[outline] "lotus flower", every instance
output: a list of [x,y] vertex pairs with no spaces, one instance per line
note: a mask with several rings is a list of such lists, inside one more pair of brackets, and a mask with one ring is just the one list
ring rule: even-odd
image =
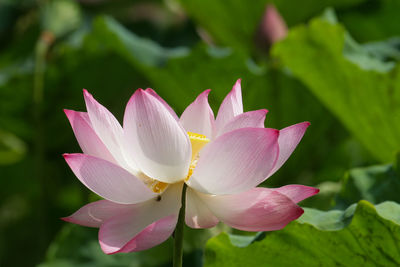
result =
[[256,187],[278,170],[291,154],[303,136],[310,123],[304,122],[280,130],[264,128],[264,121],[267,110],[243,112],[240,79],[221,104],[216,120],[208,103],[209,89],[203,92],[190,104],[179,118],[168,104],[151,89],[137,89],[127,104],[122,127],[111,113],[84,90],[87,112],[65,111],[84,154],[64,154],[65,159],[74,173],[85,186],[104,199],[86,205],[70,216],[62,219],[76,224],[99,228],[99,240],[102,250],[107,254],[145,250],[161,243],[170,237],[175,228],[181,203],[181,194],[184,182],[187,186],[185,223],[191,228],[207,228],[215,226],[219,221],[237,229],[249,231],[268,231],[281,229],[304,212],[296,203],[317,193],[318,189],[300,185],[289,185],[274,189]]

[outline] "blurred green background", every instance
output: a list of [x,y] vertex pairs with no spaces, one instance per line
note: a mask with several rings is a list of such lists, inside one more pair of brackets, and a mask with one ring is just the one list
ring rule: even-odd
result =
[[[60,154],[80,151],[62,108],[85,110],[81,88],[86,88],[121,121],[126,103],[135,89],[152,87],[180,114],[204,89],[211,88],[210,103],[216,114],[219,105],[237,79],[241,77],[245,110],[268,108],[266,126],[280,129],[298,122],[310,121],[311,125],[299,146],[285,165],[263,185],[270,187],[296,183],[320,187],[322,193],[301,205],[323,210],[344,209],[363,198],[375,204],[388,200],[399,201],[400,182],[397,174],[396,155],[400,146],[400,0],[307,0],[301,1],[279,0],[52,0],[0,0],[0,266],[130,266],[169,266],[171,246],[169,242],[143,253],[107,256],[102,254],[96,240],[97,230],[70,225],[60,220],[95,198],[74,176]],[[186,231],[184,263],[188,266],[202,266],[204,241],[225,227],[220,226],[216,229]],[[265,16],[267,4],[274,4],[289,28],[288,36],[275,44],[268,34]]]

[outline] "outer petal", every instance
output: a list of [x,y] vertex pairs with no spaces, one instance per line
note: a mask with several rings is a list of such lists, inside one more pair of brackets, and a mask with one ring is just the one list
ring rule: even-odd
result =
[[149,88],[148,87],[145,91],[145,92],[150,94],[160,101],[166,108],[174,118],[178,121],[179,121],[179,119],[174,110],[169,106],[167,102],[158,95],[153,89]]
[[127,149],[132,152],[131,157],[134,158],[139,167],[146,175],[163,182],[171,183],[176,182],[185,178],[188,172],[191,156],[191,147],[189,138],[187,134],[180,124],[174,118],[161,102],[151,95],[140,89],[138,89],[134,94],[127,105],[124,118],[124,126]]
[[224,134],[209,144],[200,151],[200,157],[192,176],[187,183],[188,185],[201,192],[213,194],[232,194],[245,191],[261,183],[274,166],[279,153],[278,140],[279,131],[274,129],[264,128],[243,128]]
[[169,187],[161,196],[161,200],[153,199],[137,205],[130,211],[110,219],[101,225],[99,233],[99,240],[101,247],[105,253],[110,254],[120,252],[139,251],[159,244],[167,239],[172,233],[175,227],[180,207],[180,197],[182,188],[182,184],[176,184]]
[[301,185],[287,185],[282,187],[271,189],[285,195],[289,198],[294,202],[297,203],[301,201],[318,193],[319,189],[307,186]]
[[185,221],[188,226],[192,228],[209,228],[213,227],[217,225],[219,221],[208,208],[207,206],[194,190],[188,187],[186,195],[186,208]]
[[[148,226],[137,235],[133,238],[124,246],[120,250],[112,253],[141,251],[148,249],[160,244],[167,240],[172,234],[174,231],[177,223],[178,215],[176,214],[172,214],[157,221],[153,223]],[[109,247],[103,247],[107,249]]]
[[209,105],[208,100],[208,95],[211,90],[206,90],[197,97],[196,100],[187,107],[181,116],[180,121],[186,131],[201,134],[207,136],[208,138],[212,138],[213,131],[214,125],[214,115],[212,110]]
[[81,148],[84,153],[90,155],[107,160],[111,162],[116,163],[114,158],[92,128],[88,115],[84,112],[78,112],[71,110],[63,110],[68,118],[77,140]]
[[85,226],[92,227],[100,227],[104,221],[109,219],[114,216],[130,211],[135,204],[120,204],[116,203],[106,200],[95,201],[84,206],[70,216],[62,218],[65,221]]
[[226,224],[234,228],[246,231],[269,231],[281,229],[291,221],[296,219],[304,213],[302,209],[286,196],[268,188],[255,188],[248,191],[236,195],[212,196],[202,194],[202,198],[216,217]]
[[64,154],[65,159],[76,176],[84,185],[94,192],[102,197],[111,201],[123,204],[129,204],[138,203],[147,200],[156,196],[142,181],[124,169],[114,164],[102,159],[87,155],[81,154]]
[[219,132],[222,127],[230,121],[234,117],[242,113],[243,113],[243,108],[241,88],[241,79],[238,79],[230,93],[226,96],[221,105],[218,112],[216,120],[216,132]]
[[123,130],[121,126],[114,116],[103,106],[96,101],[93,97],[88,91],[84,89],[84,96],[86,104],[88,115],[90,119],[91,125],[94,130],[98,136],[119,164],[125,168],[130,169],[137,169],[134,162],[129,162],[129,166],[125,159],[124,154],[123,147]]
[[266,113],[267,115],[268,110],[264,109],[260,110],[258,110],[246,112],[238,115],[232,119],[229,123],[225,124],[216,135],[216,137],[228,132],[231,131],[242,128],[251,127],[260,128],[264,128],[264,124]]
[[290,156],[302,138],[306,130],[310,124],[309,122],[303,122],[285,128],[280,131],[278,142],[279,144],[279,157],[277,162],[275,166],[271,172],[268,176],[272,175],[283,165]]

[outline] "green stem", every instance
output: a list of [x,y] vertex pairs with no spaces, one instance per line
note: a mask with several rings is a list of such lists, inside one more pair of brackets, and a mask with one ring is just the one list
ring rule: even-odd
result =
[[183,259],[182,261],[183,255],[183,242],[185,217],[186,197],[186,193],[187,185],[184,183],[182,191],[181,201],[182,205],[180,209],[179,214],[178,220],[174,234],[174,241],[173,262],[173,267],[181,267],[182,265]]

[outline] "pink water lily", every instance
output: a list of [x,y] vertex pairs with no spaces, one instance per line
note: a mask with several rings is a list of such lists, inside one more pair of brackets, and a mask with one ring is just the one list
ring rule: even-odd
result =
[[160,244],[170,237],[175,228],[181,204],[181,192],[185,182],[187,186],[185,223],[192,228],[207,228],[215,226],[219,221],[237,229],[249,231],[267,231],[281,229],[304,212],[296,203],[317,193],[318,189],[300,185],[289,185],[274,189],[256,187],[277,171],[289,157],[302,138],[308,126],[308,122],[299,123],[280,130],[264,128],[264,121],[267,110],[243,112],[240,80],[238,80],[219,108],[216,120],[208,102],[209,89],[203,92],[190,104],[179,118],[168,104],[151,89],[137,89],[126,106],[122,127],[112,114],[100,104],[85,90],[84,96],[88,112],[65,111],[84,154],[64,154],[65,159],[79,180],[92,191],[105,199],[87,205],[63,220],[86,226],[99,228],[99,240],[102,250],[107,254],[144,250]]

